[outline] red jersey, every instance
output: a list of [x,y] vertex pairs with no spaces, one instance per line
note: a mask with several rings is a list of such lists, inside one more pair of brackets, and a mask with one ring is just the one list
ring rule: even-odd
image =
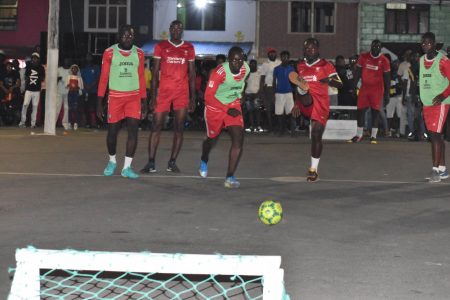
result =
[[[211,72],[207,86],[205,92],[205,104],[213,106],[217,108],[221,108],[222,110],[227,111],[229,107],[221,102],[215,97],[217,90],[221,84],[225,82],[226,78],[226,72],[223,66],[219,65]],[[244,64],[240,70],[239,74],[233,74],[234,80],[238,82],[245,79],[247,74],[246,73],[246,68]],[[235,99],[238,100],[240,99]]]
[[159,89],[178,89],[182,88],[189,89],[188,81],[189,77],[188,72],[188,62],[192,62],[195,61],[195,51],[193,45],[183,40],[178,46],[168,40],[164,40],[156,45],[154,51],[154,59],[160,59],[160,66]]
[[[139,60],[138,72],[139,82],[139,90],[135,91],[126,92],[120,91],[109,90],[109,94],[113,96],[119,97],[123,97],[139,95],[141,99],[145,99],[147,97],[146,92],[146,87],[144,71],[144,62],[145,58],[143,50],[137,47],[136,48]],[[104,97],[108,85],[111,63],[114,51],[113,47],[109,47],[104,53],[102,58],[102,62],[101,75],[99,80],[98,93],[98,97]],[[119,49],[120,54],[124,56],[128,56],[132,53],[131,50],[125,50]]]
[[356,65],[362,68],[361,73],[362,88],[373,88],[379,90],[384,90],[384,83],[383,74],[386,72],[390,72],[390,64],[388,59],[381,53],[378,57],[373,57],[369,51],[360,55]]
[[[442,75],[450,80],[450,59],[444,56],[441,58],[439,68]],[[431,67],[435,60],[436,59],[428,60],[425,55],[424,64],[425,68],[428,69]],[[442,93],[442,95],[446,98],[450,96],[450,83],[449,85]]]
[[330,77],[337,74],[334,66],[330,63],[322,59],[318,59],[317,61],[310,65],[304,60],[299,62],[297,66],[297,71],[300,77],[304,78],[308,82],[309,86],[309,92],[314,102],[329,103],[328,84],[319,82],[321,80]]

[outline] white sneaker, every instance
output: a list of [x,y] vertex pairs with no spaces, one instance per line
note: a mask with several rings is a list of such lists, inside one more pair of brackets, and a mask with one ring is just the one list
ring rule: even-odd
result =
[[79,129],[78,128],[78,124],[76,123],[74,123],[73,128],[75,130]]

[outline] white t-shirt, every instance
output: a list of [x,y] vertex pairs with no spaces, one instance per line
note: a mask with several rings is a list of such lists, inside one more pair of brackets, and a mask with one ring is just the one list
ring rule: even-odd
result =
[[262,64],[262,65],[260,69],[260,74],[261,76],[265,76],[265,80],[264,82],[266,86],[272,87],[273,83],[273,71],[275,67],[281,64],[281,61],[279,60],[271,61],[269,60]]
[[261,75],[260,75],[259,71],[255,71],[257,72],[250,72],[250,73],[247,79],[247,84],[245,92],[247,94],[255,94],[259,92],[260,86],[260,79]]
[[68,94],[67,84],[67,78],[70,74],[70,68],[64,69],[66,68],[60,67],[58,67],[57,71],[57,75],[58,79],[60,76],[61,78],[62,79],[58,80],[58,93],[63,94]]
[[405,61],[401,62],[403,63],[400,63],[397,73],[399,80],[404,81],[402,80],[407,80],[406,95],[407,96],[411,95],[410,94],[410,91],[411,79],[409,76],[409,72],[411,65],[409,62]]

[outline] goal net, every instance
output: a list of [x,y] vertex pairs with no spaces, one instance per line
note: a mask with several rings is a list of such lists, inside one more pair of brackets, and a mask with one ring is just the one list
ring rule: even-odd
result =
[[285,291],[283,279],[284,271],[280,268],[281,256],[249,256],[182,254],[107,252],[64,250],[45,250],[30,247],[16,250],[17,263],[8,300],[69,299],[181,299],[207,299],[290,300]]

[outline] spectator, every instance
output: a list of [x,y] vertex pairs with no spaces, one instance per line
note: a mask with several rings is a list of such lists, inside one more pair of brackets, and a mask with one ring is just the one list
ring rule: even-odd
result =
[[257,61],[253,59],[249,62],[250,71],[249,75],[247,79],[245,93],[245,106],[248,113],[248,128],[244,131],[249,132],[256,132],[260,133],[264,131],[261,126],[261,99],[259,98],[260,92],[260,73],[258,72]]
[[85,102],[81,105],[83,116],[87,117],[86,118],[86,126],[89,126],[91,128],[97,128],[96,108],[97,100],[97,94],[100,75],[100,67],[93,62],[93,57],[91,53],[87,53],[86,58],[86,63],[85,67],[81,69],[81,73],[82,81],[84,86],[84,90]]
[[291,135],[293,136],[295,132],[295,120],[296,119],[292,118],[291,112],[294,105],[293,96],[293,92],[291,84],[289,80],[289,74],[296,71],[289,61],[290,55],[289,51],[282,51],[280,54],[281,60],[281,64],[275,67],[273,73],[273,82],[272,86],[274,90],[275,94],[275,115],[277,119],[278,126],[277,135],[281,137],[284,133],[286,121],[284,115],[285,113],[290,122]]
[[265,112],[266,114],[267,126],[265,126],[268,132],[273,131],[272,116],[274,109],[275,98],[274,97],[274,91],[272,86],[273,82],[273,69],[281,63],[277,58],[277,51],[273,48],[268,48],[267,51],[268,60],[262,64],[260,71],[261,76],[260,81],[260,97],[263,99]]
[[28,107],[31,101],[32,104],[31,121],[31,128],[36,128],[36,121],[37,111],[39,103],[42,84],[44,80],[45,76],[45,71],[44,67],[40,63],[40,56],[38,52],[34,52],[31,57],[31,63],[26,67],[25,76],[26,85],[25,90],[24,101],[22,109],[21,119],[18,127],[24,128],[26,123]]
[[343,84],[342,88],[338,89],[338,105],[347,106],[355,106],[356,104],[355,89],[355,85],[353,81],[353,72],[350,66],[345,64],[345,60],[342,55],[338,55],[335,60],[336,66],[336,70],[340,79],[341,79]]
[[58,67],[57,71],[58,85],[58,100],[56,110],[57,118],[59,118],[60,113],[62,105],[63,107],[63,113],[62,124],[65,130],[71,129],[71,125],[69,123],[68,119],[69,113],[68,96],[67,79],[70,74],[70,59],[64,58],[62,66]]
[[71,71],[66,80],[68,91],[69,118],[69,122],[74,130],[78,130],[78,125],[80,118],[79,109],[78,104],[79,106],[80,96],[82,95],[84,87],[82,78],[79,74],[79,69],[78,65],[74,64],[70,67]]
[[19,73],[15,70],[11,62],[6,62],[6,71],[4,75],[0,75],[0,94],[1,106],[0,111],[1,117],[0,122],[10,125],[16,122],[16,113],[20,106],[20,77]]

